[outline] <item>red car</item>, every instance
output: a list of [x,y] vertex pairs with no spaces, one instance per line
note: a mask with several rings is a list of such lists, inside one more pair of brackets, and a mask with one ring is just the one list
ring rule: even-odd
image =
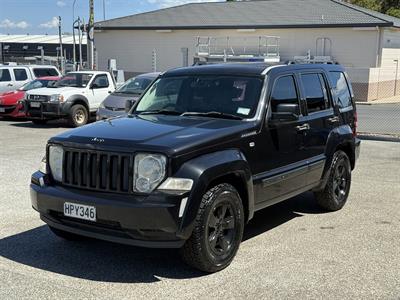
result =
[[25,96],[25,92],[29,90],[39,88],[46,87],[52,84],[60,79],[60,77],[52,76],[46,77],[41,77],[27,83],[21,87],[17,90],[4,93],[0,95],[0,117],[6,116],[7,117],[25,117],[25,113],[22,100],[23,100]]

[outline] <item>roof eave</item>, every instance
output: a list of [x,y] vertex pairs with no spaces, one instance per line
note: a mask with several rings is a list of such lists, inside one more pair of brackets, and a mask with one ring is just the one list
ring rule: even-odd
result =
[[202,29],[284,29],[293,28],[291,29],[300,28],[337,28],[360,27],[396,27],[393,22],[383,22],[379,23],[360,23],[338,24],[308,24],[286,25],[213,25],[191,26],[107,26],[95,25],[95,30],[179,30]]

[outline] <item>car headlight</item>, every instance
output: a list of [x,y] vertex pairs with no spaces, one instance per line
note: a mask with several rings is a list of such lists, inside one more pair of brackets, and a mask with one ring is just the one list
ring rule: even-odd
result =
[[53,94],[52,96],[51,94],[49,101],[54,102],[63,102],[64,100],[64,96],[60,94]]
[[41,161],[39,167],[39,169],[38,169],[41,173],[46,174],[47,174],[47,165],[46,156],[44,156]]
[[62,181],[63,169],[63,148],[60,146],[50,146],[49,149],[49,165],[51,173],[55,181]]
[[164,179],[166,171],[166,159],[165,155],[144,153],[140,153],[135,156],[134,169],[134,178],[133,187],[134,191],[142,193],[149,193],[153,191],[158,185]]

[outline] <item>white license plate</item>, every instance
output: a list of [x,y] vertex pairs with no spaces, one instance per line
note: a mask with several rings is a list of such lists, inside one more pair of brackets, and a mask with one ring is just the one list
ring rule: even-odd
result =
[[5,112],[5,108],[1,107],[0,108],[0,112]]
[[75,218],[92,221],[96,221],[96,208],[92,206],[80,205],[82,204],[71,203],[65,202],[64,205],[64,215],[70,217]]
[[30,106],[36,108],[40,107],[40,102],[32,102],[31,101]]

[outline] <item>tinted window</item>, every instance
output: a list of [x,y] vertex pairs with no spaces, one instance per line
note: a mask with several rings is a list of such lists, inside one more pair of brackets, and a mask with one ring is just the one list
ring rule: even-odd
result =
[[18,81],[23,81],[27,80],[27,74],[25,69],[14,69],[13,72],[14,70],[15,80]]
[[0,69],[0,82],[11,81],[11,78],[10,73],[8,69]]
[[282,103],[287,104],[298,104],[298,96],[295,83],[293,76],[286,76],[280,78],[276,80],[272,93],[271,98],[271,102],[272,112],[277,112],[277,105]]
[[92,86],[97,86],[97,88],[106,88],[110,85],[109,84],[108,80],[107,75],[98,75],[94,80],[92,84]]
[[149,78],[139,77],[135,77],[137,78],[132,78],[127,81],[115,91],[121,93],[136,94],[141,94],[147,87],[152,81],[153,80]]
[[329,106],[325,85],[322,75],[318,74],[301,74],[301,78],[306,98],[308,113],[311,113],[327,109]]
[[59,76],[58,72],[53,68],[34,68],[33,71],[36,77],[40,77],[55,76]]
[[262,86],[262,80],[258,78],[243,77],[235,76],[198,76],[188,76],[160,78],[150,87],[141,99],[135,111],[140,112],[163,109],[178,112],[178,113],[191,112],[205,113],[210,112],[218,112],[232,114],[244,118],[251,118],[255,113],[260,95]]
[[340,108],[342,108],[347,107],[352,105],[351,96],[345,75],[341,72],[330,72],[330,75],[332,83],[333,88],[335,91],[338,98],[338,104]]

